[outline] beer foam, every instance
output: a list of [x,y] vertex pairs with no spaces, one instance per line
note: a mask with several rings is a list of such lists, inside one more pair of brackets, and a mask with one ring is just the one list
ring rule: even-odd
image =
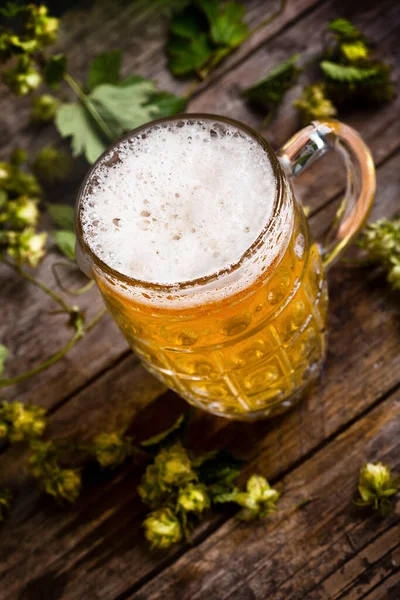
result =
[[272,216],[276,193],[276,182],[268,155],[259,142],[238,127],[209,120],[192,120],[188,118],[152,126],[123,141],[100,160],[94,168],[81,200],[79,216],[84,240],[92,252],[108,266],[126,276],[152,283],[172,285],[208,276],[237,263],[261,233]]

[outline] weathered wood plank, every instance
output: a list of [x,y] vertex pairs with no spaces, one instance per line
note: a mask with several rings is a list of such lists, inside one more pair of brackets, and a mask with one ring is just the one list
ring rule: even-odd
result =
[[[62,318],[48,317],[47,312],[53,310],[53,305],[44,298],[42,293],[23,283],[17,278],[11,278],[8,270],[0,269],[1,282],[5,282],[3,289],[6,318],[0,324],[0,339],[10,347],[11,355],[8,365],[8,372],[13,375],[32,367],[67,342],[70,331],[56,325],[62,322]],[[50,407],[58,403],[112,364],[127,350],[127,345],[108,316],[102,325],[76,347],[66,359],[34,379],[7,391],[8,397],[26,399]],[[276,59],[302,49],[309,32],[315,32],[315,39],[309,49],[313,56],[319,51],[320,37],[327,20],[333,16],[333,9],[323,5],[317,12],[317,17],[310,15],[297,24],[293,32],[289,29],[276,39],[273,45],[256,53],[238,70],[240,79],[245,75],[245,66],[249,63],[249,72],[257,66],[260,75],[264,69],[265,52],[274,56],[267,65],[276,64]],[[382,162],[398,145],[400,138],[400,125],[398,115],[400,100],[399,96],[394,102],[370,114],[352,117],[349,121],[357,126],[371,147],[378,163]],[[340,191],[342,180],[332,173],[332,168],[337,169],[337,164],[329,156],[324,165],[316,164],[313,170],[305,173],[296,183],[296,188],[307,204],[315,207],[323,195],[327,201]],[[378,41],[383,34],[387,21],[394,22],[398,5],[387,2],[388,10],[375,14],[374,9],[361,13],[356,22],[361,26],[366,25],[368,34]],[[260,115],[254,116],[239,99],[232,107],[228,102],[223,112],[243,118],[255,126],[260,126]],[[296,127],[293,108],[284,105],[282,114],[272,126],[272,130],[287,132],[285,123],[290,122],[290,134]],[[51,265],[59,258],[55,255],[46,259],[38,271],[38,276],[47,284],[54,288],[54,281],[51,274]],[[91,314],[102,305],[97,290],[93,290],[82,299],[82,304]],[[203,106],[193,106],[198,110],[217,110],[213,104],[212,88],[208,88],[198,99],[205,98]],[[72,180],[65,186],[64,197],[67,201],[73,200],[74,186],[78,187],[78,180]],[[387,36],[386,43],[398,54],[397,33]],[[224,98],[230,85],[229,79],[224,78],[218,88],[220,94]],[[84,165],[79,162],[77,172],[79,180],[83,177]],[[321,195],[321,181],[327,182],[325,190]],[[247,118],[240,114],[239,107],[246,112]],[[51,331],[52,335],[43,335],[43,331]],[[283,44],[275,51],[277,43]]]
[[[165,48],[168,20],[164,18],[157,18],[157,14],[135,25],[138,16],[135,2],[127,3],[121,0],[111,3],[104,0],[92,4],[89,10],[87,6],[69,11],[63,16],[59,39],[54,51],[67,52],[71,71],[80,81],[85,81],[89,62],[95,55],[118,48],[124,52],[124,58],[122,71],[125,76],[135,73],[156,79],[162,88],[180,94],[187,90],[190,80],[174,78],[166,67],[167,62]],[[270,23],[262,26],[263,22],[278,11],[281,4],[279,0],[271,0],[266,7],[264,0],[246,0],[246,19],[251,30],[260,27],[239,49],[216,69],[204,85],[209,85],[241,61],[265,40],[275,35],[282,29],[293,23],[309,10],[321,3],[321,0],[299,0],[287,2],[284,12]],[[52,126],[40,129],[41,135],[37,136],[37,130],[27,127],[30,99],[11,100],[4,86],[0,86],[0,115],[4,115],[0,122],[0,155],[12,147],[20,145],[29,147],[33,150],[57,139],[57,135]],[[69,90],[65,88],[65,92],[69,95]]]
[[[396,393],[394,397],[384,402],[285,478],[282,484],[285,495],[285,507],[289,508],[305,498],[313,498],[312,502],[302,510],[288,515],[284,511],[269,523],[251,526],[240,524],[233,519],[224,524],[217,532],[189,551],[171,567],[137,592],[125,598],[140,600],[156,600],[162,598],[199,600],[203,598],[228,599],[260,599],[271,598],[275,600],[309,598],[330,599],[329,591],[324,595],[308,595],[315,583],[333,568],[340,569],[349,559],[361,561],[366,552],[350,546],[347,536],[356,526],[366,542],[376,539],[372,547],[378,549],[392,534],[385,534],[388,523],[394,526],[400,515],[399,506],[389,522],[363,520],[360,524],[351,512],[351,500],[355,491],[359,467],[367,459],[379,459],[399,469],[400,394]],[[388,562],[386,574],[397,569],[395,561],[398,554],[398,536],[396,541],[390,541],[395,550],[388,554],[393,563]],[[300,581],[304,566],[315,556],[317,563],[310,573],[308,582]],[[360,598],[368,589],[367,583],[359,594],[356,586],[347,598]],[[281,586],[291,577],[294,581],[281,592]],[[331,548],[334,542],[341,549],[333,555]],[[379,580],[380,571],[371,575]],[[398,523],[392,535],[399,531]],[[266,454],[263,461],[269,461]]]
[[[130,35],[135,9],[133,4],[96,2],[89,11],[85,8],[72,11],[64,17],[58,50],[67,50],[72,71],[80,78],[84,77],[90,59],[97,53],[120,46],[126,54],[123,68],[125,74],[137,72],[147,76],[165,76],[168,80],[159,82],[178,92],[184,84],[172,79],[165,69],[165,20],[152,20],[134,35]],[[55,307],[40,291],[14,277],[7,268],[0,267],[0,279],[5,318],[0,323],[0,340],[10,348],[10,355],[7,365],[7,376],[14,376],[32,368],[67,343],[72,332],[63,326],[63,317],[47,316]],[[101,325],[74,348],[65,359],[33,379],[6,390],[7,397],[30,401],[50,408],[69,396],[104,369],[109,367],[127,351],[127,345],[108,315]],[[27,125],[29,102],[11,97],[4,90],[0,101],[0,131],[6,144],[2,152],[4,156],[14,147],[20,145],[32,151],[59,138],[52,126],[39,129]],[[315,0],[304,0],[290,3],[284,13],[277,20],[258,31],[240,51],[241,59],[261,41],[277,33],[315,4]],[[86,168],[84,161],[78,160],[73,174],[65,184],[51,188],[48,193],[61,201],[72,203]],[[260,24],[268,14],[261,0],[250,0],[247,4],[249,25],[253,28]],[[103,305],[97,290],[93,289],[78,301],[88,313],[88,320]],[[51,288],[56,287],[50,268],[60,257],[51,253],[36,272],[39,278]],[[268,11],[274,12],[279,2],[268,5]],[[72,278],[71,286],[78,283],[79,276],[75,282]]]
[[397,600],[400,596],[400,585],[398,573],[396,573],[390,577],[386,579],[379,585],[371,591],[368,595],[363,597],[363,600]]
[[[194,448],[227,446],[252,460],[249,472],[259,470],[275,480],[365,411],[399,382],[400,364],[397,327],[398,311],[394,299],[384,287],[383,280],[373,272],[353,271],[339,267],[332,272],[331,340],[327,366],[318,388],[296,409],[277,420],[252,425],[234,424],[200,413],[189,437]],[[1,483],[21,486],[15,510],[4,527],[0,548],[0,573],[9,593],[17,595],[25,585],[38,591],[43,585],[56,586],[61,580],[65,588],[60,598],[113,598],[181,553],[179,549],[166,556],[153,555],[146,548],[140,527],[144,514],[136,493],[138,474],[136,469],[126,467],[110,479],[93,475],[93,480],[76,506],[68,510],[54,508],[51,502],[33,492],[31,483],[24,478],[17,454],[9,451],[0,458]],[[116,368],[108,372],[51,416],[51,436],[88,440],[101,429],[112,429],[135,415],[139,400],[141,405],[152,399],[131,395],[146,373],[138,366],[132,372],[133,358],[129,357]],[[378,171],[379,184],[385,201],[376,205],[374,218],[395,211],[398,205],[398,184],[400,176],[400,156],[396,156]],[[185,403],[171,396],[163,396],[139,414],[133,430],[143,433],[155,425],[168,424]],[[196,533],[197,539],[216,527],[221,519],[217,516],[206,522]],[[142,389],[147,389],[152,380],[149,376]],[[46,579],[48,570],[52,576]]]

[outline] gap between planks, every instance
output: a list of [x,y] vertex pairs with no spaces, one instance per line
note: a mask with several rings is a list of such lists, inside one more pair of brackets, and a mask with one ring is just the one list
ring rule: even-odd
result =
[[[235,516],[222,517],[212,524],[198,535],[194,535],[190,543],[186,544],[173,555],[168,557],[147,574],[125,591],[111,599],[113,600],[128,600],[130,596],[134,594],[153,579],[174,564],[189,550],[198,546],[207,538]],[[387,400],[400,389],[400,381],[363,411],[346,423],[340,427],[311,450],[285,470],[280,473],[279,476],[270,480],[271,485],[274,486],[280,482],[306,462],[321,452],[337,438],[344,433],[358,421],[365,417],[379,405]],[[259,453],[252,457],[252,462],[257,460]],[[369,541],[364,545],[366,546],[372,541]]]

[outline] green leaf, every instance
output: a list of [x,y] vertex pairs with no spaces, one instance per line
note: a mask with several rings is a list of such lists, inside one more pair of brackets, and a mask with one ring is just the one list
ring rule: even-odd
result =
[[187,99],[180,97],[174,95],[167,92],[155,92],[150,98],[150,103],[158,109],[157,118],[161,118],[170,116],[184,112],[187,104]]
[[349,20],[342,18],[338,18],[328,23],[328,30],[336,34],[340,40],[352,40],[357,39],[363,37],[359,29],[352,24]]
[[[245,10],[244,6],[235,2],[228,2],[216,15],[214,10],[207,10],[207,15],[210,21],[211,29],[210,33],[212,39],[215,44],[235,48],[241,44],[249,35],[249,30],[247,24],[242,20],[245,14]],[[204,0],[202,0],[201,5],[205,5]],[[205,4],[210,4],[210,1]]]
[[211,484],[208,489],[213,504],[231,503],[235,501],[236,497],[239,492],[239,488],[235,486],[231,486],[217,483],[218,484]]
[[112,130],[118,132],[119,135],[126,131],[131,130],[149,121],[158,116],[158,109],[156,105],[149,104],[149,100],[151,96],[156,90],[155,83],[149,80],[122,86],[107,84],[100,85],[90,94],[89,98],[102,118],[111,126]]
[[190,40],[207,32],[208,28],[207,21],[198,9],[193,4],[181,12],[176,14],[170,24],[170,34]]
[[179,76],[187,74],[193,71],[199,71],[207,62],[213,54],[213,50],[209,42],[207,34],[202,33],[195,37],[188,39],[179,37],[175,37],[170,40],[167,47],[169,58],[168,66],[172,73]]
[[242,91],[242,95],[247,98],[252,102],[263,107],[268,111],[274,110],[281,102],[286,91],[294,82],[297,78],[300,72],[297,62],[299,58],[299,54],[295,54],[285,61],[281,63],[270,71],[267,75],[248,88]]
[[88,89],[91,91],[98,86],[102,84],[116,84],[119,80],[119,75],[121,64],[121,50],[115,50],[107,53],[104,53],[94,58],[89,67],[87,83]]
[[55,121],[56,126],[59,132],[62,137],[72,137],[71,143],[74,157],[80,154],[84,154],[89,163],[93,163],[104,151],[107,146],[103,140],[101,134],[93,120],[87,111],[81,104],[76,103],[74,104],[62,104],[57,111]]
[[57,246],[60,251],[68,258],[75,261],[75,246],[76,238],[75,234],[71,231],[65,230],[59,230],[51,232]]
[[2,344],[0,344],[0,375],[3,373],[5,364],[9,354],[8,350],[6,346]]
[[320,66],[325,75],[331,79],[342,82],[361,82],[372,78],[378,74],[379,70],[376,66],[364,68],[359,68],[352,66],[342,65],[327,61],[321,61]]
[[177,440],[181,438],[184,431],[187,425],[189,417],[189,410],[185,413],[180,415],[176,420],[171,427],[154,436],[151,437],[141,442],[141,446],[153,454],[159,452],[160,448],[174,444]]
[[221,484],[232,484],[238,476],[242,467],[246,462],[235,457],[232,453],[225,449],[223,449],[207,454],[204,461],[204,457],[197,458],[193,463],[193,467],[202,482],[208,484],[208,485],[216,483]]
[[25,6],[21,6],[14,2],[8,2],[4,8],[0,8],[0,14],[7,18],[12,18],[16,16],[21,12],[25,11],[29,7]]
[[68,205],[62,204],[54,204],[50,203],[52,204],[47,204],[47,208],[50,215],[53,219],[56,225],[62,229],[74,232],[74,211],[72,207]]
[[67,57],[63,54],[59,54],[52,57],[47,63],[44,69],[44,79],[47,84],[54,89],[58,88],[58,87],[64,76],[66,72],[67,66]]

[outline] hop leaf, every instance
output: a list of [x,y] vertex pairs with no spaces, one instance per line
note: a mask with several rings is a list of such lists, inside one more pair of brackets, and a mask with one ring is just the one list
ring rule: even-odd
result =
[[119,433],[102,433],[96,436],[93,441],[93,449],[96,459],[102,467],[113,467],[123,463],[133,452],[131,438],[125,437]]
[[66,73],[67,69],[67,57],[63,54],[57,54],[49,59],[44,69],[44,79],[47,84],[54,89],[58,88]]
[[302,117],[302,121],[306,124],[314,119],[323,119],[335,116],[337,111],[332,103],[325,95],[325,87],[323,83],[315,84],[304,88],[302,95],[294,102],[294,106],[298,109]]
[[[93,163],[108,146],[103,127],[107,127],[108,144],[111,139],[117,139],[123,132],[131,130],[159,116],[167,116],[183,111],[187,101],[165,92],[160,92],[153,81],[139,77],[133,76],[116,83],[102,83],[93,88],[85,98],[85,105],[78,103],[61,104],[56,114],[55,123],[61,136],[72,138],[72,145],[73,155],[84,154],[89,162]],[[91,86],[96,81],[102,81],[115,78],[116,68],[114,64],[114,73],[111,77],[110,59],[105,61],[98,61],[95,69],[93,65],[90,80]],[[97,115],[97,119],[101,121],[102,129],[92,115]],[[103,73],[100,68],[108,70]]]
[[90,64],[88,72],[87,85],[90,91],[91,91],[101,84],[116,84],[119,82],[121,62],[122,55],[120,50],[117,50],[101,54],[94,58]]
[[282,100],[285,93],[298,77],[300,70],[297,65],[299,56],[297,53],[273,69],[264,77],[248,88],[242,91],[242,95],[252,102],[267,110],[268,115],[278,107]]
[[214,67],[233,49],[240,45],[249,36],[249,30],[243,19],[245,12],[243,5],[232,1],[225,3],[207,0],[197,0],[174,15],[170,27],[170,36],[167,48],[169,59],[168,66],[174,75],[184,75],[194,71],[202,76],[210,69]]
[[378,511],[382,516],[386,516],[390,512],[392,505],[389,498],[397,493],[400,483],[400,478],[392,478],[389,467],[380,463],[368,463],[363,466],[360,472],[358,490],[360,495],[360,499],[356,500],[356,504],[361,507],[370,507],[374,510]]
[[170,508],[161,508],[150,513],[144,521],[145,537],[150,543],[152,548],[166,549],[182,540],[183,532],[179,519]]
[[0,491],[0,522],[4,521],[9,511],[12,500],[12,495],[9,489],[3,489],[1,490]]
[[19,402],[9,403],[5,401],[0,404],[0,425],[2,434],[8,437],[9,440],[13,442],[34,439],[42,436],[47,426],[47,421],[45,416],[46,412],[43,408],[31,405],[25,405]]
[[232,1],[228,2],[223,6],[218,7],[217,3],[213,3],[208,0],[200,0],[199,4],[207,15],[211,26],[210,33],[212,39],[215,44],[219,46],[226,46],[234,48],[240,45],[249,35],[249,30],[247,25],[243,20],[245,13],[245,9],[243,5]]
[[65,230],[74,231],[74,209],[70,205],[62,204],[58,204],[48,203],[47,206],[47,210],[57,226]]
[[158,434],[141,442],[141,446],[152,453],[155,449],[158,452],[162,447],[171,445],[179,439],[183,434],[186,428],[188,420],[189,410],[184,414],[180,414],[172,426]]
[[377,66],[361,68],[352,66],[335,64],[329,61],[322,61],[320,64],[321,69],[327,77],[335,81],[344,82],[351,82],[349,83],[360,82],[370,80],[376,76],[379,71]]
[[75,260],[75,254],[76,236],[74,232],[66,230],[56,230],[52,232],[52,236],[60,252],[67,258],[73,261]]
[[211,505],[206,485],[199,483],[190,483],[179,489],[177,507],[187,512],[192,512],[200,514]]
[[363,37],[359,29],[355,26],[348,20],[343,18],[338,18],[328,23],[328,30],[335,34],[340,41],[346,40],[350,40],[359,39]]

